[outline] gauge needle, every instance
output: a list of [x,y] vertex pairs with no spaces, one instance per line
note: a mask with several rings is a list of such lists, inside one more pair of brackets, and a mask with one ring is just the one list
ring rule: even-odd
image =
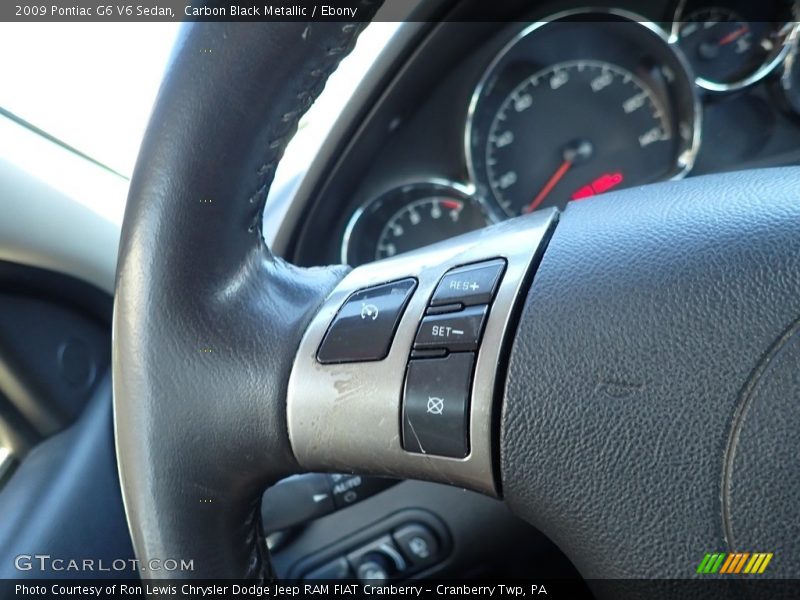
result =
[[550,178],[534,199],[523,211],[525,213],[529,213],[533,211],[538,207],[567,172],[573,164],[573,160],[569,159],[566,159]]
[[736,40],[748,31],[748,26],[744,25],[739,28],[729,33],[719,40],[718,45],[723,46],[733,42]]

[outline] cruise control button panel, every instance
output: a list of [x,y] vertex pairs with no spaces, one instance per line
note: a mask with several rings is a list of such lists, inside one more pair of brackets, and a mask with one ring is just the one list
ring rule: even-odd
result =
[[469,306],[484,304],[489,304],[493,298],[506,265],[502,258],[451,269],[442,279],[434,292],[430,302],[430,307],[437,307],[450,304]]
[[361,290],[351,295],[342,306],[322,341],[317,352],[317,360],[322,364],[376,361],[384,359],[388,355],[393,338],[401,317],[416,286],[416,280],[411,278]]
[[[540,258],[557,223],[558,209],[552,208],[420,249],[358,266],[339,281],[307,324],[294,358],[286,392],[286,419],[289,442],[299,465],[309,472],[346,470],[383,475],[401,474],[407,479],[436,479],[496,496],[500,495],[496,448],[498,431],[493,426],[504,377],[508,350],[513,342],[519,314]],[[377,316],[367,301],[393,287],[401,292],[385,328],[369,325],[374,314],[379,323],[387,311],[376,302]],[[361,495],[356,479],[337,482],[334,504],[345,507]]]
[[440,359],[413,359],[409,363],[404,394],[402,429],[402,440],[404,449],[411,452],[444,456],[463,459],[468,453],[468,412],[474,357],[474,353],[456,353]]
[[506,266],[505,260],[498,258],[451,269],[441,278],[430,299],[425,314],[420,323],[408,362],[404,389],[401,422],[402,448],[408,452],[466,459],[470,451],[469,428],[470,401],[474,366],[493,298]]

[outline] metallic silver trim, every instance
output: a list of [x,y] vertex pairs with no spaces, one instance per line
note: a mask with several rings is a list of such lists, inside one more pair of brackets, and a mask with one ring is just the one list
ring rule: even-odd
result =
[[[290,440],[295,456],[302,467],[311,471],[355,472],[439,481],[497,495],[493,462],[492,418],[496,399],[497,369],[502,349],[513,339],[512,310],[524,294],[523,283],[547,233],[554,224],[558,213],[557,209],[548,209],[470,233],[415,251],[359,267],[348,274],[327,299],[307,329],[295,358],[287,393],[287,417]],[[476,363],[470,406],[470,454],[463,459],[408,453],[401,448],[401,403],[406,367],[416,331],[433,291],[443,275],[451,268],[498,257],[506,258],[507,268],[491,308]],[[356,290],[407,277],[415,277],[419,284],[401,320],[388,357],[376,362],[324,365],[317,362],[316,352],[329,325],[346,299]]]
[[426,179],[414,180],[401,185],[397,185],[387,189],[360,205],[348,220],[342,240],[340,251],[340,261],[344,264],[348,264],[348,256],[354,230],[369,208],[377,201],[386,195],[396,190],[402,190],[410,186],[433,185],[437,186],[448,187],[478,203],[484,211],[491,224],[499,221],[498,217],[485,200],[477,195],[475,186],[470,183],[462,183],[441,178],[430,178]]
[[[741,90],[759,82],[773,72],[786,58],[790,49],[791,32],[787,32],[779,50],[772,58],[768,58],[759,68],[749,76],[735,82],[727,83],[714,82],[698,76],[694,81],[696,86],[706,91],[714,93],[727,93]],[[669,44],[674,48],[680,48],[680,30],[684,23],[681,19],[688,0],[682,0],[676,7],[669,36]],[[788,21],[783,27],[791,26],[792,30],[797,29]]]
[[366,211],[380,196],[378,196],[369,200],[358,207],[351,216],[346,226],[343,236],[340,251],[340,262],[343,264],[349,264],[348,259],[349,249],[355,227],[357,226],[363,217]]
[[727,84],[723,84],[711,81],[698,77],[694,80],[697,86],[710,92],[721,93],[737,91],[746,88],[759,82],[772,73],[785,59],[789,51],[789,46],[784,42],[779,53],[769,62],[764,64],[761,68],[748,77],[737,82]]
[[[479,100],[487,83],[497,66],[520,41],[543,27],[556,21],[581,14],[595,14],[616,16],[641,25],[659,37],[673,54],[683,69],[688,80],[693,82],[693,74],[690,64],[681,49],[670,42],[668,34],[658,25],[632,12],[614,8],[580,8],[560,12],[529,25],[515,35],[496,55],[484,71],[470,99],[464,135],[464,146],[469,180],[478,188],[478,180],[471,149],[471,141],[475,115]],[[691,172],[701,145],[702,117],[702,106],[696,89],[692,86],[693,126],[692,138],[690,148],[678,156],[676,160],[677,173],[668,179],[673,180],[682,179]]]
[[792,113],[798,114],[797,110],[793,106],[789,96],[792,89],[791,81],[793,68],[798,65],[798,51],[800,51],[798,44],[800,40],[800,23],[797,23],[790,34],[788,43],[790,50],[785,59],[782,72],[779,80],[780,90],[783,96],[784,103]]
[[676,4],[668,39],[668,43],[676,45],[679,40],[679,31],[682,23],[679,19],[683,14],[688,0],[681,0]]

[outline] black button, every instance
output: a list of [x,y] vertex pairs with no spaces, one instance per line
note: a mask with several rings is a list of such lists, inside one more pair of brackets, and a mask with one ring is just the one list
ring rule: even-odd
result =
[[395,531],[393,536],[398,546],[406,557],[416,566],[422,566],[436,562],[439,554],[439,546],[438,541],[429,528],[416,522],[402,527]]
[[359,563],[356,568],[356,576],[362,583],[380,586],[389,581],[392,574],[389,559],[381,553],[373,553],[364,557]]
[[468,453],[468,411],[474,353],[457,353],[441,359],[418,359],[409,361],[405,385],[403,407],[402,430],[403,446],[407,451],[459,458],[465,457]]
[[505,267],[505,262],[502,258],[466,266],[450,270],[439,283],[430,301],[430,306],[436,306],[457,303],[467,306],[490,303],[493,297]]
[[353,578],[353,574],[347,561],[343,556],[322,566],[306,574],[303,579],[306,580],[328,580],[349,579]]
[[445,348],[452,352],[477,350],[487,311],[489,306],[484,305],[467,308],[459,312],[440,315],[426,316],[421,323],[414,344],[414,350],[420,350],[438,348]]
[[383,360],[388,354],[394,334],[403,312],[416,286],[414,278],[399,281],[359,291],[350,296],[339,311],[321,344],[316,357],[320,363],[338,363]]
[[408,569],[408,565],[405,558],[397,549],[391,537],[385,535],[349,553],[346,557],[356,573],[356,576],[364,582],[376,584]]

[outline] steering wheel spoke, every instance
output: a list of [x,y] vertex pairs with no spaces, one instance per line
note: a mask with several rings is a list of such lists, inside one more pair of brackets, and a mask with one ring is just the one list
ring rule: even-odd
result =
[[558,214],[552,209],[390,259],[357,268],[341,281],[310,324],[295,359],[288,389],[288,425],[293,451],[302,467],[311,470],[340,470],[433,480],[474,489],[492,495],[498,495],[496,465],[498,389],[503,384],[503,366],[515,328],[521,299]]

